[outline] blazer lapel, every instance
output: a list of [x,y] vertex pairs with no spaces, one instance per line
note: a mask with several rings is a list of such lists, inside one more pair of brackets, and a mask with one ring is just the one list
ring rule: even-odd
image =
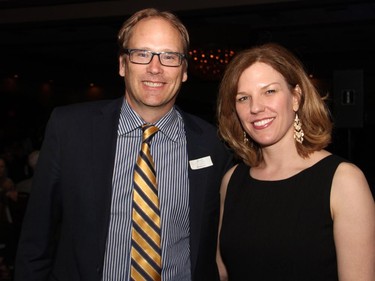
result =
[[[200,236],[202,225],[202,216],[205,199],[201,192],[201,188],[206,185],[205,181],[205,177],[202,177],[202,173],[198,170],[192,170],[189,164],[189,176],[190,194],[189,198],[190,206],[190,243],[192,270],[194,273],[196,265],[199,246]],[[206,156],[207,150],[202,144],[202,131],[189,119],[184,116],[185,128],[187,140],[188,161],[193,160]]]
[[106,239],[110,215],[112,188],[112,179],[116,149],[117,135],[119,117],[123,98],[120,98],[106,105],[93,116],[92,121],[93,122],[92,126],[93,130],[92,134],[93,144],[93,172],[95,188],[94,187],[95,199],[97,208],[93,211],[96,217],[98,238],[99,256],[104,258]]

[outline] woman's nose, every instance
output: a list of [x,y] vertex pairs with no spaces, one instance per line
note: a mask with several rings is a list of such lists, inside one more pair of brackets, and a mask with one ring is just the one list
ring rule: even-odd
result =
[[251,103],[250,104],[250,109],[252,113],[255,113],[264,111],[265,107],[264,103],[259,99],[255,99],[253,98]]

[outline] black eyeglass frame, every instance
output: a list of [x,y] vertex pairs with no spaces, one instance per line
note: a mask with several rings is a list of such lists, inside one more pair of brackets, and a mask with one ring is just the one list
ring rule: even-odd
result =
[[[154,52],[149,50],[139,49],[124,49],[124,54],[128,55],[129,57],[130,62],[134,63],[135,64],[146,65],[150,63],[155,55],[157,55],[160,63],[161,65],[169,67],[178,67],[182,65],[183,59],[186,59],[187,57],[186,55],[178,52]],[[151,54],[150,60],[146,63],[147,62],[142,63],[138,62],[134,62],[132,59],[132,53],[136,51],[141,51],[146,53]],[[169,65],[163,64],[163,62],[161,60],[160,55],[164,55],[162,54],[170,54],[177,55],[179,58],[179,64],[177,65]]]

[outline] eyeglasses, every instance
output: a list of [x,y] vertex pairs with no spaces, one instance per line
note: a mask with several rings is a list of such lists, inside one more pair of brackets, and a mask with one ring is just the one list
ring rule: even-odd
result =
[[154,56],[155,55],[157,55],[159,59],[160,64],[164,66],[173,67],[177,67],[181,65],[183,60],[186,56],[187,55],[176,52],[153,52],[148,50],[134,49],[125,49],[125,54],[129,55],[129,58],[132,63],[139,64],[143,64],[145,65],[150,63]]

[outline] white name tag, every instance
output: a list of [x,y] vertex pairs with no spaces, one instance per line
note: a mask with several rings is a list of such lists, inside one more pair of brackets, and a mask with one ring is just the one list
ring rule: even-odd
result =
[[202,169],[203,168],[208,167],[213,165],[210,155],[205,157],[193,160],[190,160],[189,163],[192,170]]

